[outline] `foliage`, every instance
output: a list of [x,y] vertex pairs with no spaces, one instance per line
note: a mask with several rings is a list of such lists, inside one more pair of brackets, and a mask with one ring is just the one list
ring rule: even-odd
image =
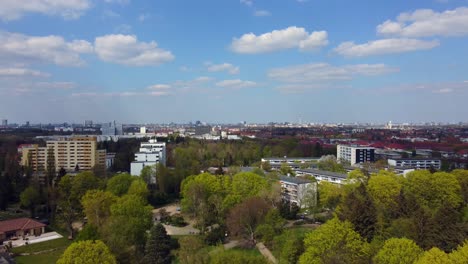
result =
[[177,252],[178,261],[182,264],[204,264],[209,263],[209,255],[205,247],[204,241],[200,237],[194,236],[187,236],[180,238],[178,242],[179,242],[180,248]]
[[270,207],[263,199],[256,197],[252,197],[237,205],[231,209],[227,218],[227,226],[231,235],[234,236],[241,236],[247,238],[251,243],[255,243],[255,231],[258,225],[262,224],[265,217],[270,209]]
[[138,260],[138,254],[142,252],[145,242],[145,234],[152,224],[152,207],[147,205],[139,196],[131,195],[125,195],[120,198],[111,207],[111,215],[102,230],[102,237],[120,262],[129,262]]
[[456,250],[449,254],[449,257],[453,264],[466,264],[466,260],[468,259],[468,240],[466,240],[463,245],[458,246],[458,247]]
[[149,190],[148,190],[146,182],[141,179],[136,179],[132,181],[127,193],[127,194],[131,195],[135,195],[140,197],[144,200],[146,201],[149,195]]
[[100,238],[98,231],[98,230],[95,226],[90,224],[86,224],[83,228],[78,234],[76,241],[96,240],[99,240]]
[[438,248],[434,247],[428,251],[425,251],[421,256],[415,263],[416,264],[449,264],[453,263],[449,258],[449,256],[444,252]]
[[377,254],[373,259],[375,264],[392,264],[409,263],[413,263],[419,258],[423,251],[418,247],[414,241],[404,238],[391,238],[385,242],[383,247]]
[[20,195],[20,202],[22,206],[30,209],[31,211],[31,217],[34,217],[34,213],[36,207],[40,201],[40,195],[36,188],[32,186],[28,186]]
[[89,190],[97,189],[101,187],[101,183],[99,179],[89,172],[78,173],[76,176],[65,175],[60,181],[58,185],[58,193],[59,195],[58,206],[60,210],[58,216],[61,221],[62,221],[69,232],[71,237],[75,234],[73,229],[72,224],[82,213],[82,207],[80,202],[82,198],[86,193]]
[[266,264],[267,262],[264,257],[260,255],[256,255],[248,254],[242,251],[234,250],[221,250],[211,256],[210,264],[224,264],[228,263],[233,264]]
[[398,197],[401,191],[402,185],[400,181],[395,174],[388,175],[382,174],[376,174],[371,177],[368,182],[367,189],[371,197],[377,208],[387,211],[391,210],[393,207],[397,206]]
[[90,263],[88,264],[95,263],[110,264],[117,263],[115,257],[111,253],[109,249],[102,241],[97,240],[95,241],[82,241],[76,242],[71,245],[66,250],[62,256],[57,262],[58,264]]
[[170,252],[172,248],[170,235],[168,236],[164,227],[162,224],[157,224],[151,228],[149,237],[146,243],[145,251],[145,255],[142,262],[145,264],[170,264],[172,259]]
[[111,205],[117,201],[118,197],[109,192],[100,190],[90,190],[85,194],[81,200],[81,203],[83,207],[83,212],[87,218],[89,224],[93,225],[97,227],[101,228],[110,216],[110,209]]
[[344,189],[340,186],[339,185],[324,181],[323,181],[318,184],[319,191],[319,203],[322,207],[330,209],[334,209],[339,204],[341,200],[344,195]]
[[107,184],[107,188],[106,190],[112,193],[117,196],[121,196],[127,193],[133,180],[136,178],[127,173],[122,173],[114,176],[108,180]]
[[352,223],[356,231],[364,238],[369,242],[371,241],[375,233],[376,226],[377,220],[376,209],[366,190],[366,189],[363,183],[357,188],[355,189],[345,197],[343,201],[340,205],[337,211],[338,216],[342,220],[346,220]]
[[435,213],[444,204],[448,205],[455,208],[462,203],[461,188],[456,176],[443,172],[439,172],[432,174],[428,171],[415,171],[408,174],[407,179],[404,186],[404,190],[407,194],[412,195],[419,206],[430,211],[430,212]]
[[362,238],[358,233],[354,231],[352,225],[348,221],[342,222],[338,218],[334,218],[307,235],[304,241],[305,247],[305,252],[300,258],[299,263],[303,264],[326,263],[365,263],[369,261],[370,255],[370,246]]

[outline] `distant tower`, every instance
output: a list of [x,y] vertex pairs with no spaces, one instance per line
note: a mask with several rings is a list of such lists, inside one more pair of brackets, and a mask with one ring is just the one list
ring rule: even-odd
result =
[[392,121],[389,121],[387,124],[387,129],[392,129]]
[[7,119],[3,119],[2,122],[2,126],[4,126],[4,127],[8,126],[8,120]]

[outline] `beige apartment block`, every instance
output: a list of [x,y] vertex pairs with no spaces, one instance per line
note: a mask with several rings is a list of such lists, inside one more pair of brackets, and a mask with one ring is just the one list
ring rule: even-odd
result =
[[24,166],[30,166],[34,172],[40,172],[45,170],[47,166],[47,159],[52,153],[48,154],[49,150],[53,152],[53,156],[55,160],[55,167],[57,171],[63,168],[67,171],[73,171],[78,164],[79,170],[90,170],[96,165],[105,166],[106,154],[106,150],[98,150],[96,137],[73,137],[71,138],[65,138],[61,140],[47,141],[46,143],[46,147],[40,147],[37,145],[33,145],[22,149],[22,157],[21,164]]

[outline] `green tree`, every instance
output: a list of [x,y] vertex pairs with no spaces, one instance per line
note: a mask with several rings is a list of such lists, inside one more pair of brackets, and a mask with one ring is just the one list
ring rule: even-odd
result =
[[147,205],[139,196],[131,195],[124,195],[117,200],[117,202],[111,205],[111,215],[103,229],[102,235],[105,241],[120,262],[125,263],[133,263],[138,262],[140,256],[144,248],[146,237],[146,231],[152,226],[152,207]]
[[299,258],[299,263],[304,264],[340,263],[368,263],[370,258],[370,245],[364,241],[358,233],[354,231],[352,225],[348,221],[342,222],[336,218],[330,220],[312,232],[306,235],[304,242],[305,246],[305,253]]
[[113,204],[117,201],[118,197],[109,192],[100,190],[90,190],[82,197],[81,202],[83,208],[83,212],[87,218],[89,224],[93,225],[100,228],[105,224],[110,216],[110,209]]
[[115,257],[111,253],[106,245],[101,241],[98,240],[94,241],[81,241],[73,243],[68,247],[60,258],[57,262],[57,264],[92,264],[96,263],[109,264],[113,264],[117,263]]
[[129,188],[127,193],[130,195],[136,195],[140,197],[145,201],[147,201],[149,195],[149,191],[147,187],[147,184],[141,179],[137,179],[133,180]]
[[217,176],[206,173],[188,177],[182,182],[181,193],[183,197],[181,201],[182,210],[196,219],[197,223],[201,228],[203,233],[205,227],[216,220],[221,216],[221,210],[214,210],[222,206],[218,204],[225,195],[225,184],[224,179],[227,180],[229,176]]
[[192,236],[186,236],[179,239],[179,249],[177,252],[178,259],[181,264],[205,264],[209,263],[209,255],[206,249],[204,249],[206,246],[203,241],[200,237]]
[[448,255],[443,251],[438,248],[434,247],[428,251],[425,251],[421,256],[415,263],[416,264],[451,264],[454,263],[450,260]]
[[384,211],[388,211],[398,205],[398,200],[401,190],[402,186],[401,182],[396,175],[377,174],[371,177],[368,182],[367,189],[369,193],[377,208],[381,209]]
[[237,205],[231,209],[227,218],[227,226],[232,236],[240,236],[246,238],[253,244],[255,244],[256,234],[255,232],[258,225],[259,225],[264,221],[265,217],[270,209],[270,206],[263,199],[256,197],[252,197]]
[[386,241],[385,241],[384,245],[373,259],[375,264],[391,264],[410,263],[414,263],[419,258],[423,251],[418,247],[414,241],[404,238],[392,238]]
[[40,195],[36,188],[32,186],[30,186],[24,190],[20,195],[20,200],[21,206],[25,207],[29,209],[31,214],[31,217],[34,217],[35,213],[36,206],[37,206],[40,200]]
[[342,199],[345,193],[343,188],[339,185],[324,181],[323,181],[318,184],[319,194],[319,203],[322,207],[330,209],[335,209]]
[[369,242],[371,241],[374,236],[377,222],[377,218],[376,209],[366,190],[364,185],[362,184],[347,195],[345,197],[343,201],[337,210],[337,213],[340,219],[349,221],[353,224],[356,231],[364,238]]
[[140,174],[140,178],[144,180],[148,186],[156,184],[156,177],[157,165],[152,165],[154,166],[145,166],[142,170]]
[[237,204],[250,197],[253,197],[258,195],[265,190],[269,190],[270,186],[265,178],[256,174],[249,172],[244,172],[236,174],[232,177],[232,181],[230,185],[230,188],[224,202],[224,208],[228,209]]
[[171,243],[171,239],[169,235],[167,235],[166,231],[163,225],[159,223],[159,224],[152,226],[149,237],[146,243],[145,251],[145,255],[142,262],[145,264],[170,264],[172,257],[170,252],[172,248]]
[[100,234],[99,236],[98,230],[95,226],[90,224],[86,224],[78,234],[76,238],[76,241],[96,240],[99,240],[100,238]]
[[415,171],[407,174],[407,181],[405,181],[404,190],[407,194],[413,196],[418,205],[434,214],[444,203],[454,208],[458,207],[462,203],[461,188],[456,176],[443,172],[439,172],[432,174],[428,171]]
[[135,177],[134,177],[127,173],[121,173],[109,179],[107,183],[107,188],[106,190],[114,194],[114,195],[121,196],[127,193],[130,186]]
[[59,212],[58,216],[69,232],[70,237],[73,238],[74,234],[72,223],[77,220],[81,216],[82,212],[81,199],[86,193],[89,190],[97,189],[101,187],[101,183],[99,179],[95,177],[92,173],[88,172],[79,173],[75,176],[65,175],[60,181],[58,187],[58,195],[59,197],[58,202]]
[[468,259],[468,240],[466,240],[463,245],[460,245],[457,249],[449,254],[450,261],[451,259],[453,263],[454,264],[466,264],[466,260]]

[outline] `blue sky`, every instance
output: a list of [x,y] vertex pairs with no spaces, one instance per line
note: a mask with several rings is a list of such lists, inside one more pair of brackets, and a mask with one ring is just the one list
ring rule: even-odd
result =
[[186,122],[198,120],[227,123],[232,122],[304,121],[309,122],[363,122],[468,121],[468,0],[363,1],[307,0],[204,0],[197,1],[161,0],[4,0],[0,6],[0,118],[6,118],[13,122],[53,122],[93,120],[97,122],[110,120],[139,123]]

